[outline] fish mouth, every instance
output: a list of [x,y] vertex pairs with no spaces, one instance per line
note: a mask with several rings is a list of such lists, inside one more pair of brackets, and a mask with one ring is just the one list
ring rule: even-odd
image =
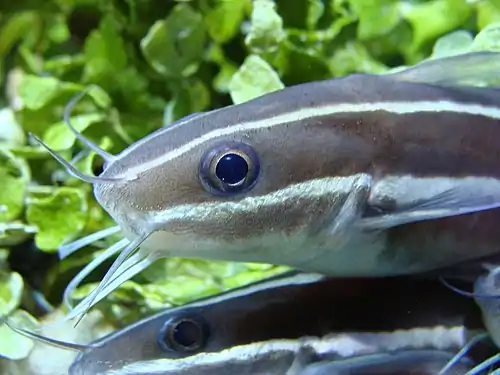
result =
[[[219,246],[214,242],[194,239],[191,234],[173,232],[159,229],[140,235],[130,235],[126,237],[122,228],[115,226],[106,229],[65,245],[59,249],[60,258],[65,258],[86,246],[96,241],[120,233],[119,239],[110,246],[101,252],[90,262],[69,282],[63,294],[63,301],[69,311],[64,320],[79,318],[76,325],[84,315],[99,302],[117,289],[121,285],[146,269],[159,259],[175,256],[202,258],[211,258],[211,249]],[[108,260],[118,255],[96,288],[74,307],[72,303],[72,295],[88,276],[98,267]],[[215,257],[221,255],[215,252]],[[208,244],[208,250],[204,247]]]
[[[83,316],[94,306],[124,283],[147,268],[159,259],[177,255],[182,256],[188,256],[192,255],[199,256],[204,253],[202,244],[198,243],[191,234],[174,232],[162,229],[170,226],[168,221],[162,221],[161,227],[140,213],[138,215],[128,216],[119,225],[107,228],[62,246],[58,250],[61,260],[90,245],[95,245],[97,241],[109,240],[112,236],[118,238],[109,247],[99,252],[69,283],[65,289],[63,296],[63,301],[69,311],[65,320]],[[116,258],[96,288],[74,307],[72,303],[72,295],[76,290],[93,271],[105,262],[116,256]],[[126,225],[133,222],[134,226]]]

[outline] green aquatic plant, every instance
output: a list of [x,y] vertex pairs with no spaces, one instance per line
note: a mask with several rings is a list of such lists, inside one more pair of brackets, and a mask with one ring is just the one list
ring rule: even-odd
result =
[[[493,0],[293,0],[243,0],[31,0],[19,2],[0,1],[0,82],[4,92],[0,102],[0,315],[8,314],[25,327],[35,327],[44,314],[39,305],[59,307],[65,284],[86,264],[113,242],[112,238],[60,261],[56,254],[59,245],[112,225],[110,218],[100,209],[92,194],[90,186],[71,177],[45,151],[29,140],[27,133],[31,131],[68,159],[76,158],[75,165],[85,173],[96,173],[101,166],[94,153],[85,151],[62,121],[64,108],[71,97],[93,84],[98,87],[79,102],[70,118],[76,128],[107,151],[114,153],[161,126],[167,126],[186,115],[244,101],[298,83],[341,76],[356,72],[381,74],[398,67],[411,65],[423,60],[475,50],[500,50],[500,2]],[[247,283],[282,271],[284,267],[177,259],[161,260],[121,287],[96,307],[116,326],[122,326],[166,306],[177,305]],[[33,343],[0,325],[0,357],[16,360],[29,356]],[[77,292],[76,298],[85,296],[104,272],[107,264],[98,269]]]

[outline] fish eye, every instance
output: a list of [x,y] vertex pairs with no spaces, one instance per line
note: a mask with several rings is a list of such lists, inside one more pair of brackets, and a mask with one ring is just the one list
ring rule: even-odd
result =
[[208,325],[202,319],[195,317],[174,317],[176,318],[169,319],[162,327],[159,332],[158,339],[158,343],[161,349],[165,351],[171,351],[192,353],[203,348],[205,345],[208,338]]
[[200,180],[205,189],[215,194],[230,194],[241,193],[247,191],[253,187],[257,180],[260,172],[260,165],[258,157],[253,148],[248,144],[237,142],[231,142],[217,145],[204,154],[201,160],[199,174]]

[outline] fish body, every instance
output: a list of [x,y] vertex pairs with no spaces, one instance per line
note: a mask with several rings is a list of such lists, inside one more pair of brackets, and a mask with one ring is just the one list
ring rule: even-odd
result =
[[[144,373],[149,366],[163,369],[165,374],[209,374],[217,369],[229,374],[257,374],[271,372],[275,374],[291,364],[305,342],[310,342],[316,354],[326,354],[313,362],[345,359],[357,356],[407,350],[434,350],[455,353],[476,333],[483,329],[479,314],[473,300],[454,293],[437,281],[424,278],[406,277],[391,279],[343,279],[329,278],[316,274],[289,272],[282,275],[181,306],[164,310],[93,342],[87,350],[82,350],[70,368],[68,375],[127,374]],[[187,338],[197,344],[187,349],[178,344]],[[181,327],[180,322],[190,323]],[[254,367],[251,363],[261,363]]]
[[[433,60],[398,73],[383,75],[359,74],[289,87],[240,104],[190,116],[143,138],[114,156],[100,150],[72,128],[77,137],[96,151],[107,161],[100,177],[86,177],[49,150],[73,175],[93,183],[96,200],[115,221],[124,238],[108,249],[84,269],[67,288],[67,297],[96,266],[115,254],[119,255],[97,289],[71,311],[69,317],[79,316],[124,282],[160,258],[172,256],[278,264],[335,277],[383,277],[428,272],[500,254],[500,209],[500,88],[465,86],[462,81],[482,80],[500,70],[500,53],[483,52]],[[62,253],[68,254],[107,234],[107,230],[66,247]]]
[[[146,362],[131,365],[119,370],[106,372],[106,375],[233,375],[341,375],[347,374],[356,375],[435,375],[454,358],[454,353],[440,350],[400,350],[389,353],[378,354],[361,354],[353,358],[345,359],[339,358],[336,352],[336,347],[344,343],[341,337],[330,337],[321,339],[296,341],[277,341],[273,343],[275,347],[266,348],[259,345],[247,345],[219,353],[213,353],[197,356],[190,362],[180,360],[176,361],[160,360]],[[462,358],[448,373],[448,375],[467,375],[467,371],[473,369],[473,362],[467,358]],[[322,358],[321,362],[303,363],[297,363],[297,358],[302,350],[308,350],[311,354]],[[258,350],[270,348],[271,352]],[[371,351],[365,348],[366,353]]]
[[[142,245],[142,256],[153,254],[283,264],[310,272],[318,272],[333,276],[385,276],[428,271],[458,262],[496,253],[500,250],[500,232],[495,224],[500,220],[500,210],[490,210],[461,215],[453,213],[463,207],[474,209],[482,199],[487,204],[500,203],[500,90],[494,88],[446,87],[397,80],[386,76],[354,75],[344,78],[304,84],[269,94],[249,102],[224,108],[189,119],[184,123],[165,129],[130,146],[103,173],[103,177],[134,175],[136,179],[125,183],[95,184],[95,197],[117,222],[130,240],[151,233]],[[219,196],[203,188],[199,180],[199,165],[207,151],[232,142],[246,142],[259,155],[260,175],[254,186],[243,194]],[[427,212],[428,221],[417,218]]]

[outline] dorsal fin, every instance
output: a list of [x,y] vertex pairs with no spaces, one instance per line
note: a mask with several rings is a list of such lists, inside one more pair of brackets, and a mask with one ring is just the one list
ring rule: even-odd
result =
[[397,80],[411,82],[435,84],[449,86],[463,85],[482,86],[486,86],[491,85],[496,86],[500,84],[500,52],[480,51],[482,52],[471,52],[452,56],[425,60],[415,65],[392,73],[390,72],[385,74]]

